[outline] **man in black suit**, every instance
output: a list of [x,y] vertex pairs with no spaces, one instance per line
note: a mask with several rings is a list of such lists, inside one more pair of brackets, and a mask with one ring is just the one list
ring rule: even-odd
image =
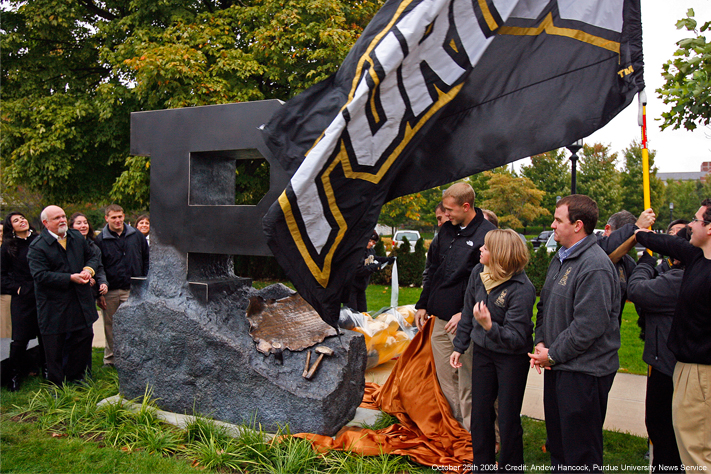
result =
[[41,234],[29,247],[28,260],[34,282],[40,333],[44,343],[49,381],[60,386],[64,380],[77,381],[82,379],[86,371],[91,369],[91,348],[93,336],[92,324],[99,318],[89,283],[99,262],[99,257],[93,253],[86,240],[78,231],[68,228],[65,212],[59,206],[49,206],[41,212],[41,219],[45,227]]

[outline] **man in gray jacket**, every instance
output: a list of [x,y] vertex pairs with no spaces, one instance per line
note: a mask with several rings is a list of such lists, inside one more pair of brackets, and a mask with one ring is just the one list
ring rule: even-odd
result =
[[544,389],[544,407],[549,449],[553,470],[565,470],[573,466],[585,466],[588,471],[601,471],[603,464],[603,444],[602,427],[606,413],[608,394],[619,366],[620,332],[618,318],[620,307],[620,287],[614,265],[599,246],[593,233],[598,217],[598,209],[595,201],[584,195],[570,195],[557,202],[553,221],[554,237],[562,246],[550,264],[538,307],[534,353],[530,354],[532,367],[545,368]]

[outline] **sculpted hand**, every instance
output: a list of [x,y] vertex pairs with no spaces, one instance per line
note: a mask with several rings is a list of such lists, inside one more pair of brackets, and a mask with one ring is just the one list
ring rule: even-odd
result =
[[423,327],[426,322],[429,318],[425,309],[418,309],[415,315],[415,320],[418,330],[422,330]]
[[637,227],[641,229],[647,229],[651,227],[654,223],[656,218],[653,210],[650,208],[642,212],[639,217],[636,223]]
[[487,331],[491,330],[492,325],[491,316],[489,311],[484,302],[479,302],[474,305],[473,312],[474,317],[479,324]]
[[450,365],[454,368],[458,368],[462,367],[462,363],[459,361],[461,354],[454,350],[450,356]]
[[458,323],[461,319],[461,312],[459,312],[452,316],[445,326],[445,332],[452,333],[450,334],[455,334],[457,329]]

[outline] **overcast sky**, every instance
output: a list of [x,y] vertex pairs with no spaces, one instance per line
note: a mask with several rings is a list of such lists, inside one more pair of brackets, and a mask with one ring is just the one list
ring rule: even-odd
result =
[[[695,18],[700,24],[711,19],[711,0],[641,0],[642,8],[643,43],[645,66],[645,81],[648,101],[647,110],[648,144],[650,150],[656,150],[655,164],[660,172],[699,171],[701,162],[711,160],[711,140],[706,135],[711,136],[711,128],[701,127],[692,132],[668,129],[661,131],[659,127],[661,114],[670,108],[657,97],[655,90],[663,85],[661,74],[662,64],[673,57],[677,41],[691,34],[685,30],[677,30],[675,25],[678,20],[684,17],[688,8],[694,8]],[[613,152],[622,152],[634,139],[641,140],[641,130],[637,123],[638,104],[636,100],[603,128],[584,140],[586,144],[597,142],[610,145]],[[531,161],[527,159],[518,162],[516,168]],[[617,167],[623,166],[621,161]]]

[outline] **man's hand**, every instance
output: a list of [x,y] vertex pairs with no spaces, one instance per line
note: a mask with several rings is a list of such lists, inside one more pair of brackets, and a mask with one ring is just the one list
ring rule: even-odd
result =
[[531,358],[530,365],[531,368],[536,368],[539,374],[541,374],[541,366],[547,370],[551,370],[550,365],[548,359],[548,350],[542,342],[535,345],[534,353],[530,353],[527,355]]
[[648,228],[639,228],[634,231],[635,235],[639,232],[652,232],[652,230]]
[[99,287],[99,293],[100,295],[104,295],[108,292],[108,288],[107,284],[101,284]]
[[415,322],[418,329],[418,330],[422,330],[423,327],[426,322],[429,318],[425,309],[418,309],[415,315]]
[[89,283],[92,288],[96,283],[95,279],[93,278],[91,278],[90,281],[90,283]]
[[639,217],[636,223],[636,226],[641,229],[648,229],[654,224],[655,220],[655,215],[653,210],[650,208],[642,212]]
[[104,296],[100,296],[97,300],[97,303],[99,307],[103,310],[106,310],[107,308],[107,304]]
[[459,322],[461,318],[461,312],[459,312],[452,316],[445,326],[445,332],[451,333],[452,334],[456,334],[457,327]]
[[488,332],[492,327],[491,317],[490,313],[484,302],[479,302],[474,305],[473,312],[474,317],[479,324]]
[[73,282],[77,284],[85,284],[89,283],[91,279],[91,275],[85,270],[83,270],[83,271],[79,273],[71,274],[70,279]]
[[459,359],[460,359],[461,354],[454,350],[450,356],[450,365],[454,368],[458,368],[462,367],[462,364]]

